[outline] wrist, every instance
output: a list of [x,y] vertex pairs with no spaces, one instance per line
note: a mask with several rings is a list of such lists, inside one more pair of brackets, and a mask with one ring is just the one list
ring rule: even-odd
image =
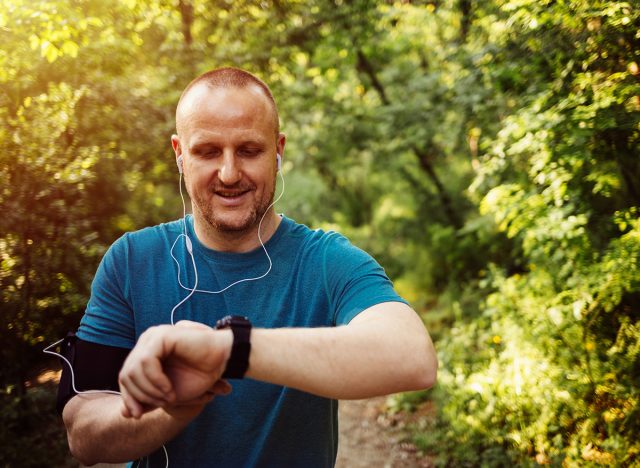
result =
[[204,404],[177,404],[173,405],[170,405],[160,408],[166,415],[177,423],[187,424],[197,417],[206,405]]
[[231,329],[221,329],[217,330],[214,330],[215,335],[215,339],[221,344],[222,349],[224,349],[224,365],[222,370],[223,372],[226,367],[231,356],[233,346],[234,338],[233,333]]

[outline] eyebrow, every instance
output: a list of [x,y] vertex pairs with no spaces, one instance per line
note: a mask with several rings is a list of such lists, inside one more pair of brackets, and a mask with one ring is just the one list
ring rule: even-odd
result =
[[206,141],[208,142],[197,142],[194,144],[190,145],[189,149],[191,152],[195,152],[212,147],[216,147],[220,145],[217,144],[212,142]]
[[[205,141],[197,141],[188,148],[193,152],[211,147],[217,147],[221,146],[218,142],[214,141],[207,140]],[[248,139],[240,142],[236,147],[247,146],[258,146],[263,147],[267,146],[267,142],[265,140],[255,139]]]

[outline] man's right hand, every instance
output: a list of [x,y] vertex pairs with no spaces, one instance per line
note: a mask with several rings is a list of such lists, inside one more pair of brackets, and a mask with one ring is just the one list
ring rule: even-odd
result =
[[124,405],[122,411],[123,416],[138,418],[144,413],[158,407],[162,407],[179,418],[185,412],[192,418],[191,411],[199,411],[214,395],[227,393],[231,390],[229,384],[220,380],[230,353],[233,338],[231,330],[215,330],[205,325],[194,322],[182,321],[175,326],[165,325],[150,328],[144,332],[127,358],[120,373],[119,380]]

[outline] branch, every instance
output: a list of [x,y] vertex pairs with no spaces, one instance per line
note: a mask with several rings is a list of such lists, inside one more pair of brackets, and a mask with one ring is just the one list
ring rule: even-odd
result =
[[357,62],[356,67],[359,72],[366,74],[370,81],[373,87],[377,92],[379,94],[380,98],[384,105],[389,105],[390,102],[387,96],[384,88],[382,84],[379,80],[372,65],[361,49],[357,48]]
[[[441,204],[445,214],[451,225],[458,229],[462,228],[462,224],[455,210],[451,199],[442,182],[439,178],[435,171],[432,160],[434,159],[434,156],[414,146],[413,150],[417,157],[421,168],[423,169],[434,184]],[[432,144],[432,148],[434,148],[434,152],[441,153],[440,149],[436,146]]]
[[[462,228],[462,224],[453,206],[451,198],[436,172],[432,162],[435,157],[430,155],[425,151],[421,150],[414,145],[412,148],[419,162],[420,166],[435,186],[441,204],[444,212],[451,225],[458,229]],[[361,49],[357,48],[357,71],[366,74],[375,90],[377,91],[383,104],[389,106],[391,103],[388,98],[384,87],[377,77],[377,75],[371,63]],[[430,142],[430,146],[440,155],[441,150]]]
[[461,23],[460,38],[460,43],[466,42],[471,23],[472,17],[472,7],[471,0],[460,0],[459,5],[460,11],[462,15]]
[[191,29],[194,19],[194,12],[193,5],[187,0],[179,0],[179,8],[181,16],[182,26],[182,31],[186,47],[190,49],[193,39]]

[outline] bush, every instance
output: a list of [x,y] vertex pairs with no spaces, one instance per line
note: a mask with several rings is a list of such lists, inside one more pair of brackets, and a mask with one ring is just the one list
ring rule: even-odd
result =
[[3,409],[0,416],[0,466],[11,467],[41,467],[45,466],[66,467],[74,467],[78,465],[69,455],[65,434],[61,418],[55,411],[56,388],[48,384],[27,389],[25,396],[18,396],[15,388],[5,387],[0,395],[0,405]]

